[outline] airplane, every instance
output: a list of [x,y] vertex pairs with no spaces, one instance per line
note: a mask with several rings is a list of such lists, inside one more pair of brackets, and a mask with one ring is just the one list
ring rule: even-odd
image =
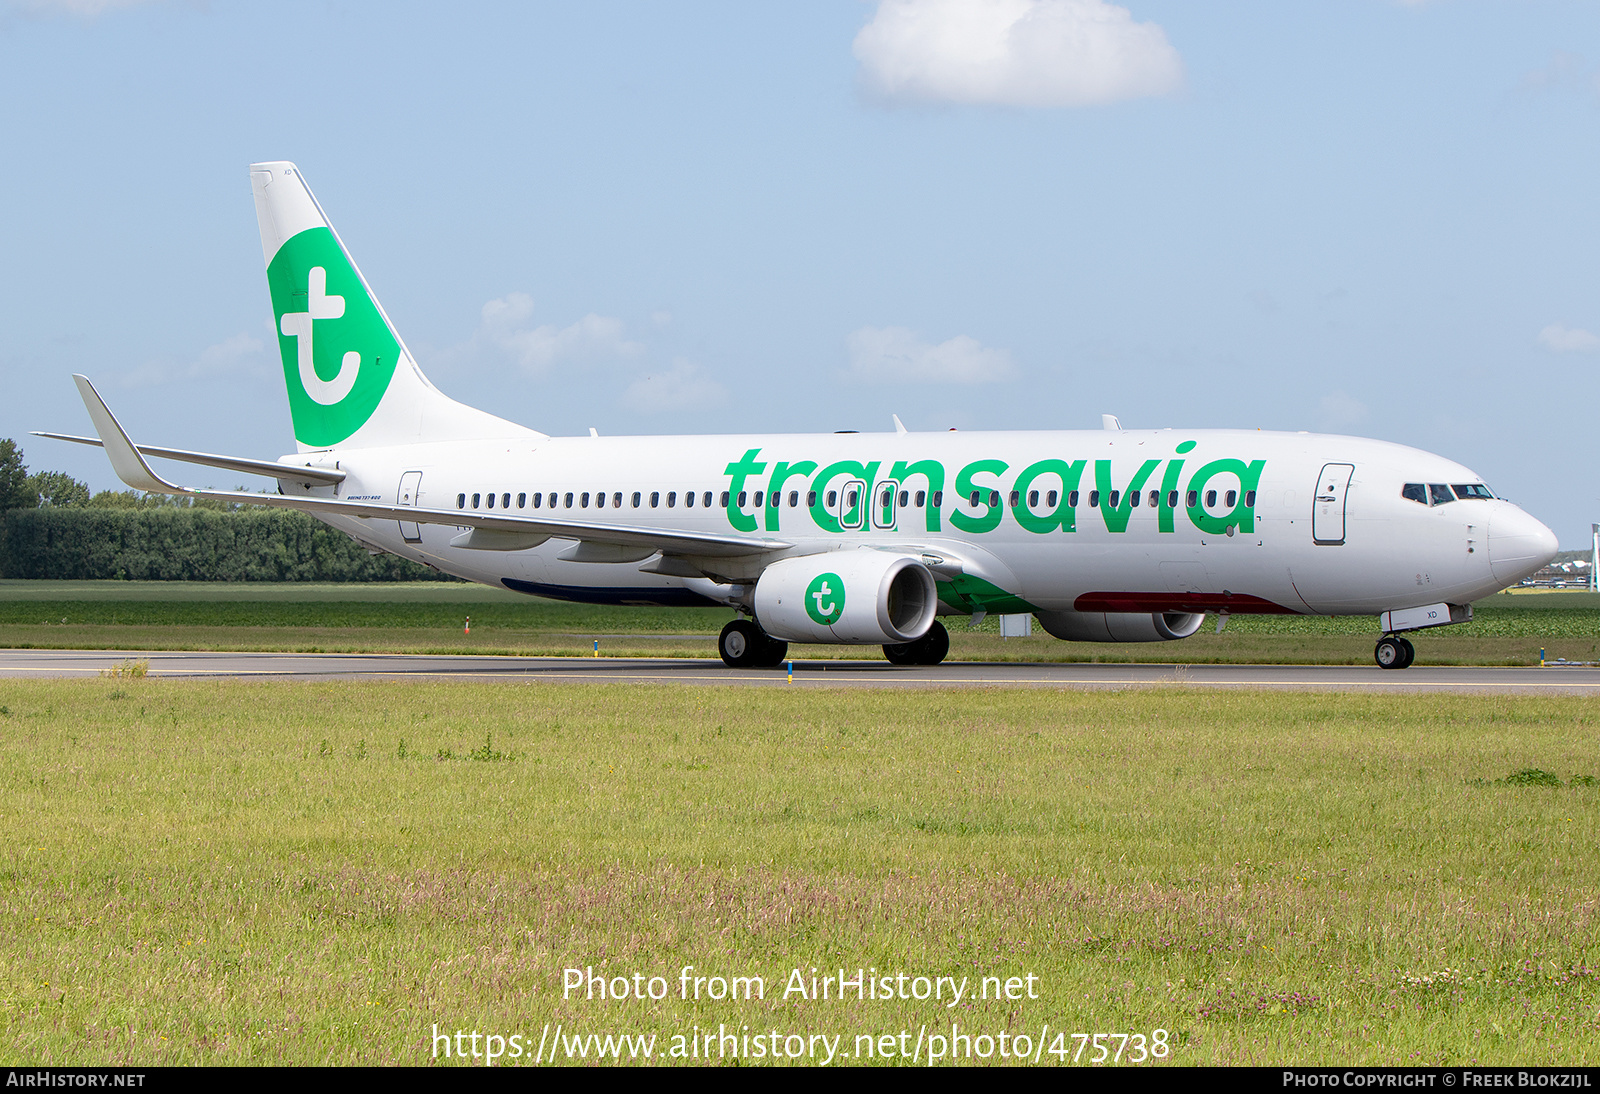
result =
[[[719,635],[719,654],[730,667],[777,667],[792,643],[878,645],[895,665],[936,665],[949,653],[949,633],[937,617],[1030,613],[1056,639],[1092,642],[1174,642],[1198,633],[1208,613],[1231,614],[1378,615],[1377,665],[1405,669],[1416,655],[1406,633],[1470,620],[1472,602],[1514,584],[1551,561],[1558,547],[1554,533],[1455,461],[1395,443],[1341,436],[1253,430],[1128,429],[1106,414],[1099,431],[910,431],[894,416],[894,433],[608,437],[553,437],[454,401],[427,381],[293,162],[262,162],[249,167],[297,450],[272,462],[133,443],[86,377],[74,377],[98,436],[36,435],[103,446],[121,481],[138,490],[304,510],[363,544],[462,578],[531,595],[586,603],[732,606],[739,614]],[[152,471],[148,456],[275,478],[276,494],[180,487]]]

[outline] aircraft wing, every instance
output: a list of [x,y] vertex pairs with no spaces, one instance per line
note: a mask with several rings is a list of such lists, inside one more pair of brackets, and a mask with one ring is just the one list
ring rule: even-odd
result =
[[[464,542],[456,545],[491,549],[526,549],[549,537],[634,548],[651,548],[674,554],[707,557],[730,557],[781,551],[793,544],[775,539],[576,520],[559,520],[455,509],[444,510],[303,496],[195,489],[172,484],[155,473],[140,453],[161,451],[134,445],[86,377],[73,376],[114,470],[126,485],[143,491],[301,510],[311,513],[451,526],[471,529],[469,540],[484,532],[486,542]],[[302,469],[260,461],[236,461],[259,464],[296,473]],[[277,469],[260,473],[278,475]]]

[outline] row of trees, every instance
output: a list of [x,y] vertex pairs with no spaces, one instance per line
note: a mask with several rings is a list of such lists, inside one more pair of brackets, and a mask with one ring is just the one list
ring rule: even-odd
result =
[[11,439],[0,440],[0,578],[244,581],[396,581],[438,579],[441,575],[428,568],[391,555],[374,555],[342,533],[302,512],[123,491],[90,492],[86,485],[61,472],[28,473],[21,451]]

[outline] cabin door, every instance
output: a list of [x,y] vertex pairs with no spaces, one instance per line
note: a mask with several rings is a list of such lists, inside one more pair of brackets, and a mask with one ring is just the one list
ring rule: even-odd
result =
[[[413,471],[403,474],[398,491],[398,505],[415,507],[418,503],[422,471]],[[399,526],[403,539],[409,543],[419,543],[421,539],[419,523],[400,521]]]
[[1329,463],[1324,466],[1315,488],[1312,521],[1313,540],[1316,545],[1343,545],[1346,537],[1346,500],[1354,465],[1346,463]]

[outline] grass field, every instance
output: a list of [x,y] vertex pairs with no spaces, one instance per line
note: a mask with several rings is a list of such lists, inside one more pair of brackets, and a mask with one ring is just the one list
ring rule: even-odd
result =
[[[469,584],[295,585],[0,581],[0,648],[256,650],[569,655],[589,654],[597,638],[603,655],[716,657],[715,636],[733,613],[726,609],[674,609],[572,605]],[[1369,664],[1378,630],[1375,616],[1328,619],[1273,616],[1235,616],[1218,636],[1209,618],[1201,633],[1180,643],[1132,644],[1062,643],[1036,630],[1036,638],[1001,639],[995,616],[971,630],[961,616],[949,619],[953,660],[1260,662]],[[1412,634],[1420,664],[1536,664],[1543,648],[1551,659],[1600,660],[1600,595],[1578,592],[1500,595],[1479,603],[1472,623]],[[860,647],[791,646],[795,658],[861,657]]]
[[[1165,1034],[1172,1063],[1600,1063],[1600,767],[1595,704],[1587,699],[1200,692],[1174,687],[1106,694],[971,690],[907,693],[429,684],[274,684],[138,680],[0,681],[0,1056],[6,1064],[427,1063],[435,1028],[519,1036],[529,1057],[548,1022],[566,1035],[654,1033],[660,1055],[697,1028],[840,1038],[838,1052],[859,1052],[858,1035],[985,1035],[1038,1036],[1044,1062],[1077,1050],[1074,1032]],[[1034,978],[1035,999],[939,1002],[783,998],[791,969],[928,976]],[[662,1001],[563,999],[564,968],[663,978]],[[680,968],[708,977],[763,976],[764,1001],[678,999]]]

